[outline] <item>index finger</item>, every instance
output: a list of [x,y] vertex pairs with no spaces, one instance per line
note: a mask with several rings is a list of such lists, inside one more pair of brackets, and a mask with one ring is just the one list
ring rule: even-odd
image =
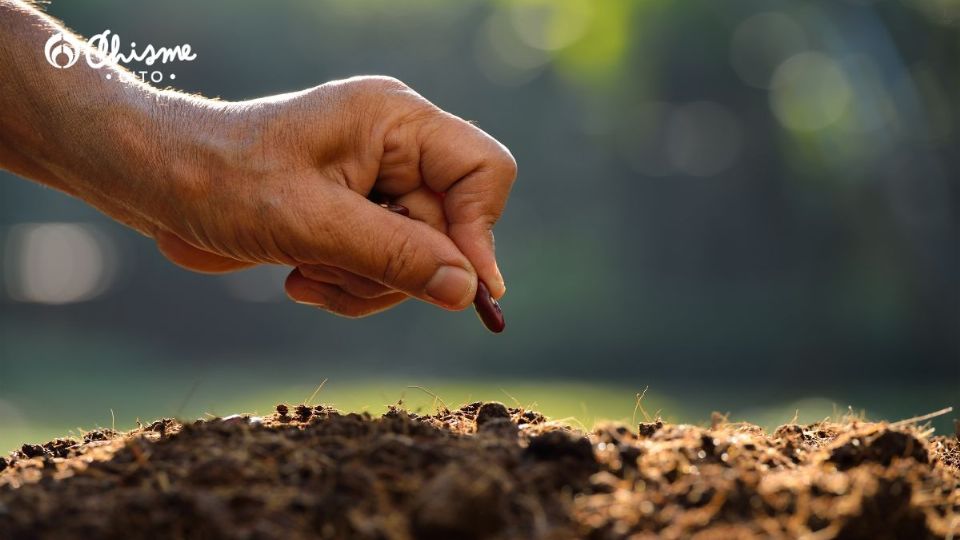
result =
[[493,234],[493,228],[502,213],[517,174],[517,164],[508,149],[492,137],[473,125],[457,117],[444,113],[421,141],[420,158],[423,182],[434,191],[445,193],[444,210],[448,224],[448,235],[470,261],[495,298],[499,298],[505,293],[505,286],[496,262]]

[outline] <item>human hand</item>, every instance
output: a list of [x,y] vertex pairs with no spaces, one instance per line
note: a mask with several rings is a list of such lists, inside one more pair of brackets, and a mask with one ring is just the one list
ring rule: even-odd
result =
[[[364,77],[329,83],[307,91],[236,104],[204,103],[178,108],[179,122],[204,134],[195,166],[177,182],[180,187],[172,193],[181,200],[157,213],[154,235],[163,254],[179,265],[202,272],[232,271],[262,262],[296,266],[285,282],[290,298],[348,316],[363,316],[386,309],[412,296],[448,309],[463,309],[473,301],[479,275],[498,299],[506,290],[495,260],[492,229],[503,209],[516,173],[516,164],[507,149],[473,125],[444,112],[395,79]],[[366,198],[373,190],[410,210],[410,219],[389,212]]]
[[[410,296],[450,309],[464,309],[475,295],[478,274],[496,299],[506,291],[495,260],[492,229],[502,211],[516,174],[516,163],[504,147],[476,127],[442,111],[397,80],[383,77],[362,77],[329,83],[300,92],[233,104],[151,87],[105,58],[98,69],[81,61],[70,69],[59,69],[36,54],[53,34],[70,32],[26,3],[0,0],[0,73],[0,167],[74,195],[129,226],[155,238],[162,252],[179,265],[201,272],[226,272],[265,262],[295,266],[285,285],[291,298],[352,317],[383,310]],[[373,190],[410,209],[410,219],[387,211],[366,199]],[[73,37],[78,54],[101,55]]]

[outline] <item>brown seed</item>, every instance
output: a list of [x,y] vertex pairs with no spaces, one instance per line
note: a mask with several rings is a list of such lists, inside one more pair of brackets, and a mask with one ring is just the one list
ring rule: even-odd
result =
[[409,217],[409,209],[402,205],[390,203],[381,203],[380,206],[392,212],[405,216]]
[[491,295],[488,288],[482,280],[478,280],[478,285],[474,303],[475,308],[480,319],[489,330],[494,333],[499,333],[503,331],[505,327],[505,320],[500,305]]

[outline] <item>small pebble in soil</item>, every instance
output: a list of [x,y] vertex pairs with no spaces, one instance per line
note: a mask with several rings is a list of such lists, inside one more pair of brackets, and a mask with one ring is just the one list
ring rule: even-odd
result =
[[313,411],[311,407],[304,404],[302,404],[295,407],[295,415],[300,422],[307,422],[312,415]]
[[83,437],[84,442],[87,443],[97,441],[105,441],[109,440],[114,437],[118,434],[116,432],[110,429],[96,429],[86,433]]
[[643,422],[638,424],[638,434],[643,437],[650,437],[664,426],[661,420],[657,420],[656,422]]
[[23,444],[20,450],[21,453],[28,458],[40,457],[44,455],[45,451],[43,447],[39,445],[33,444]]
[[494,419],[510,419],[510,414],[507,408],[504,404],[497,402],[487,402],[480,406],[477,413],[476,420],[477,426],[480,426]]

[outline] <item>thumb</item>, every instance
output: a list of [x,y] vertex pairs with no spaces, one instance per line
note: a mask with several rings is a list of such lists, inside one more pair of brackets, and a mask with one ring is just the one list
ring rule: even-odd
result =
[[467,258],[450,238],[426,224],[394,213],[369,201],[355,192],[346,191],[338,207],[349,211],[341,213],[337,243],[341,247],[328,253],[325,258],[333,265],[376,281],[386,286],[447,309],[460,310],[470,305],[476,293],[477,277],[474,269]]

